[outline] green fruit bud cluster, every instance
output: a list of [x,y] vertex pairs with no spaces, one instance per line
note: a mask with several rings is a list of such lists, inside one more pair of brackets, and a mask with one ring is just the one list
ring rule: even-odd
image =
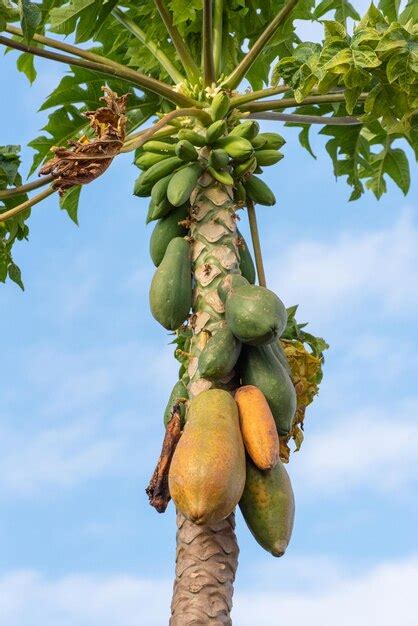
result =
[[134,195],[152,198],[146,222],[164,217],[174,209],[187,203],[200,175],[206,170],[219,183],[233,187],[235,200],[244,204],[247,199],[257,204],[272,206],[277,200],[268,185],[257,175],[263,173],[263,168],[275,164],[284,157],[280,150],[286,141],[278,134],[269,132],[261,133],[258,123],[254,120],[237,121],[233,116],[228,117],[230,102],[229,98],[225,92],[218,92],[213,99],[209,111],[213,122],[206,127],[181,128],[162,140],[149,140],[137,151],[135,164],[143,171],[135,183]]

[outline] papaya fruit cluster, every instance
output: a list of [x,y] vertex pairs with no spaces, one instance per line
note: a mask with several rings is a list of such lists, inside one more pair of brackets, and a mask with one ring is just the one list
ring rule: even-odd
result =
[[169,471],[169,490],[178,510],[196,524],[216,523],[226,517],[239,505],[248,527],[260,545],[277,557],[283,554],[290,540],[294,516],[294,498],[290,480],[281,458],[282,447],[293,431],[297,400],[293,376],[281,339],[289,325],[287,309],[275,293],[255,283],[254,264],[245,242],[236,227],[236,208],[248,201],[269,206],[275,203],[274,195],[258,176],[263,167],[277,163],[282,157],[279,150],[285,141],[275,133],[262,133],[254,120],[238,120],[231,115],[228,96],[220,92],[209,107],[213,122],[206,127],[178,127],[168,135],[146,142],[137,153],[136,164],[143,170],[135,185],[136,196],[151,197],[146,222],[156,221],[150,244],[150,253],[156,268],[150,290],[150,306],[154,317],[166,330],[175,331],[176,356],[180,362],[179,377],[171,392],[164,414],[164,424],[168,424],[174,413],[180,413],[182,434],[173,456]]
[[141,197],[151,197],[147,218],[147,222],[161,218],[187,203],[200,175],[206,170],[219,183],[233,186],[236,201],[242,203],[248,199],[258,204],[271,206],[277,203],[274,194],[265,182],[255,174],[263,173],[263,167],[273,165],[283,158],[280,148],[284,145],[285,141],[278,133],[260,132],[259,124],[254,120],[237,121],[233,115],[229,115],[229,99],[226,93],[222,92],[216,95],[209,110],[212,121],[211,125],[190,128],[184,127],[177,128],[168,135],[156,140],[147,141],[137,152],[135,163],[143,171],[135,183],[134,194]]
[[267,401],[261,391],[256,386],[241,386],[235,395],[220,389],[211,389],[203,392],[191,400],[188,406],[186,424],[172,460],[169,473],[169,489],[176,506],[188,519],[197,524],[209,524],[218,522],[231,514],[238,504],[250,531],[261,546],[275,556],[282,556],[290,540],[294,518],[294,497],[289,477],[279,457],[279,442],[274,420]]
[[[170,493],[177,507],[188,519],[198,524],[217,522],[231,513],[238,504],[248,527],[259,544],[273,555],[280,556],[285,552],[292,532],[294,513],[294,497],[289,477],[281,461],[279,435],[287,435],[290,431],[296,407],[296,393],[290,377],[287,360],[278,339],[286,327],[287,313],[283,304],[275,294],[267,289],[249,283],[241,274],[229,274],[218,283],[217,291],[225,310],[225,318],[216,332],[207,341],[198,358],[198,374],[219,388],[235,368],[235,395],[224,389],[209,389],[191,400],[186,411],[183,403],[184,431],[174,455],[169,474]],[[187,398],[187,389],[183,378],[174,388],[165,413],[165,420],[169,418],[174,403]],[[189,336],[185,339],[184,348],[188,349]]]

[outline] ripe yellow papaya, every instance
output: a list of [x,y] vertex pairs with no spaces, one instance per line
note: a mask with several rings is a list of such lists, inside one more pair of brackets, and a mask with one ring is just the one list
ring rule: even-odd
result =
[[238,410],[234,399],[228,392],[218,389],[210,389],[192,399],[188,408],[185,427],[172,459],[169,474],[169,486],[170,494],[176,506],[188,519],[197,524],[215,523],[227,517],[234,509],[241,497],[245,482],[245,453],[239,426]]
[[262,391],[254,385],[247,385],[239,388],[235,394],[235,400],[238,406],[241,432],[244,444],[247,451],[252,460],[259,469],[266,470],[273,468],[279,462],[279,440],[275,421],[267,401]]
[[281,460],[272,470],[263,471],[257,468],[251,460],[247,458],[246,475],[246,482],[243,494],[239,505],[244,518],[249,529],[258,543],[274,556],[280,557],[284,554],[289,543],[293,529],[295,505],[293,492],[290,479]]

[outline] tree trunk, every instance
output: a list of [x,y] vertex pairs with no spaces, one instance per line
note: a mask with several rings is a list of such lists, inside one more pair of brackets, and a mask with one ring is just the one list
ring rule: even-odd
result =
[[177,518],[177,538],[176,571],[170,626],[216,626],[228,626],[232,624],[230,613],[232,606],[233,584],[238,563],[238,546],[234,530],[235,524],[234,514],[217,524],[201,526],[194,524],[178,513]]
[[[203,174],[191,197],[191,233],[194,287],[193,312],[191,323],[193,331],[188,370],[188,387],[190,398],[214,386],[232,390],[236,385],[234,372],[225,380],[214,383],[201,377],[198,368],[198,356],[208,340],[222,325],[224,318],[224,308],[217,292],[218,283],[229,273],[239,273],[239,244],[236,225],[236,206],[233,201],[232,189],[216,182],[207,174]],[[220,523],[200,526],[188,521],[178,512],[177,526],[176,574],[172,604],[170,626],[217,626],[232,625],[230,614],[232,606],[233,584],[238,563],[238,547],[234,531],[235,525],[234,513]]]

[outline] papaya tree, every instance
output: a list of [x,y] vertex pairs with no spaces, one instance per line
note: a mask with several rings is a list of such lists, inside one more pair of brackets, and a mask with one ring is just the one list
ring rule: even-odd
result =
[[[390,178],[407,194],[410,180],[409,157],[418,157],[418,3],[382,0],[362,17],[348,0],[142,0],[45,0],[41,2],[0,0],[0,43],[6,51],[17,51],[17,69],[35,81],[37,56],[64,66],[65,75],[40,108],[51,112],[43,133],[28,144],[35,152],[27,183],[22,180],[18,145],[0,146],[0,281],[12,280],[23,289],[21,271],[14,259],[15,243],[28,239],[30,210],[51,194],[76,223],[81,189],[101,176],[122,153],[131,152],[139,174],[133,191],[141,207],[149,199],[145,222],[155,222],[149,248],[156,270],[149,290],[152,316],[173,335],[174,353],[180,369],[164,414],[165,433],[161,455],[147,490],[151,504],[162,513],[172,498],[177,511],[177,550],[171,626],[231,624],[233,583],[237,567],[238,547],[234,531],[234,511],[238,505],[255,540],[273,556],[283,556],[291,536],[294,512],[293,492],[284,464],[302,444],[305,410],[319,389],[326,342],[309,333],[296,321],[297,306],[288,307],[267,287],[254,207],[275,205],[275,196],[262,178],[265,167],[280,167],[285,141],[279,133],[262,131],[263,120],[299,128],[300,144],[311,153],[310,128],[319,127],[336,176],[346,178],[352,202],[369,190],[380,199]],[[297,30],[304,20],[316,24],[323,34],[320,42],[302,41]],[[238,228],[238,219],[248,213],[254,259]]]

